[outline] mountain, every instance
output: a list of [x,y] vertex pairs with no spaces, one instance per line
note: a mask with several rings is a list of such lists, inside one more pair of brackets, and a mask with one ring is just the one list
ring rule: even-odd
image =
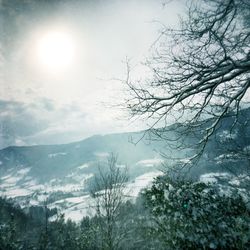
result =
[[[128,166],[130,181],[127,188],[130,189],[133,181],[133,194],[136,196],[141,188],[151,181],[153,177],[160,173],[158,168],[163,161],[158,152],[162,142],[155,142],[149,143],[146,138],[143,138],[143,132],[133,133],[114,134],[102,136],[94,136],[79,142],[61,145],[47,145],[23,147],[9,147],[0,151],[0,195],[13,198],[23,207],[28,207],[40,205],[47,199],[51,208],[56,207],[67,213],[68,217],[75,219],[80,218],[88,212],[90,203],[89,188],[94,175],[98,172],[98,166],[102,167],[103,164],[111,153],[118,155],[118,161],[120,167]],[[142,138],[141,142],[135,145],[131,142],[132,138],[137,141]]]
[[[45,199],[49,208],[56,208],[65,214],[67,219],[80,220],[84,215],[91,214],[93,202],[89,193],[89,188],[92,184],[94,175],[98,172],[98,166],[102,167],[108,156],[112,153],[118,155],[119,167],[128,166],[129,181],[126,188],[127,195],[136,197],[141,189],[149,184],[155,176],[161,174],[160,170],[169,165],[170,159],[162,157],[160,152],[171,154],[179,158],[181,163],[188,160],[190,148],[183,152],[177,149],[169,149],[166,141],[152,140],[142,131],[135,133],[126,133],[94,136],[81,141],[68,144],[56,145],[24,146],[20,147],[14,146],[0,150],[0,195],[12,198],[23,208],[30,208],[44,205]],[[239,185],[232,174],[243,174],[249,170],[250,133],[250,126],[246,121],[250,114],[250,109],[245,109],[238,116],[239,124],[233,127],[234,117],[227,117],[219,126],[215,134],[207,145],[198,165],[189,169],[188,173],[189,177],[207,182],[223,181],[227,180],[233,182],[229,185]],[[187,140],[194,140],[190,136]]]

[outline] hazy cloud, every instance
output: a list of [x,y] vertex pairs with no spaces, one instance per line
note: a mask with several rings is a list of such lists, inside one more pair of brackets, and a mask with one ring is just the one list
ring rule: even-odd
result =
[[[37,144],[64,143],[80,139],[95,134],[127,131],[142,128],[140,124],[132,124],[126,119],[122,120],[123,112],[112,107],[113,102],[123,102],[123,87],[120,81],[109,80],[115,78],[124,79],[126,75],[126,68],[124,64],[125,57],[130,57],[135,65],[144,59],[149,53],[150,47],[155,40],[161,25],[152,21],[157,20],[166,24],[175,24],[177,14],[180,9],[180,1],[171,1],[169,5],[162,7],[162,1],[148,0],[143,1],[137,0],[113,0],[105,1],[97,0],[75,1],[57,0],[46,1],[34,0],[1,0],[0,5],[0,29],[1,33],[0,42],[0,122],[1,126],[0,137],[0,147],[19,144]],[[77,42],[77,53],[78,57],[72,70],[53,76],[49,75],[45,70],[38,67],[37,59],[34,55],[34,34],[42,35],[44,31],[58,25],[69,28]],[[139,74],[143,77],[145,73],[142,69]]]

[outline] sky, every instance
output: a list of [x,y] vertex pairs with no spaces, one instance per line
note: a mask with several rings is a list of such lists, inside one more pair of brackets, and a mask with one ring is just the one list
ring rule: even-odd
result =
[[172,27],[176,26],[178,22],[178,16],[183,10],[182,2],[178,0],[169,1],[159,0],[74,0],[70,1],[62,0],[0,0],[0,7],[0,148],[12,145],[58,144],[77,141],[96,134],[104,134],[140,130],[144,128],[144,123],[137,120],[132,122],[123,106],[126,95],[126,87],[122,80],[126,79],[126,59],[130,61],[132,72],[140,80],[146,79],[147,71],[142,64],[152,53],[152,47],[158,36],[163,24]]

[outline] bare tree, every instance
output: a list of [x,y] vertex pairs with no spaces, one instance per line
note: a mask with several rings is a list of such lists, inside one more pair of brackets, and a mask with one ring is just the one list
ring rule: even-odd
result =
[[[199,133],[195,144],[199,149],[189,160],[195,160],[202,154],[207,143],[225,117],[231,115],[235,117],[232,127],[236,124],[240,108],[244,107],[244,103],[249,103],[250,71],[250,2],[245,0],[202,0],[198,1],[187,1],[189,5],[186,17],[180,21],[180,29],[176,30],[164,28],[156,43],[156,54],[146,63],[152,71],[152,76],[144,82],[133,82],[129,75],[130,71],[128,68],[128,77],[126,82],[129,87],[132,96],[126,103],[133,116],[142,116],[152,121],[148,129],[168,141],[173,140],[177,141],[182,140],[184,134],[191,133]],[[173,138],[165,137],[169,122],[174,119],[179,134]]]
[[118,225],[118,221],[120,209],[124,201],[124,194],[126,182],[128,181],[127,172],[126,168],[120,168],[117,164],[117,156],[112,154],[108,159],[107,165],[100,165],[98,173],[95,177],[94,183],[91,192],[92,196],[96,203],[96,209],[97,215],[99,219],[99,231],[102,237],[102,248],[111,250],[118,249],[122,234],[120,228],[123,226]]

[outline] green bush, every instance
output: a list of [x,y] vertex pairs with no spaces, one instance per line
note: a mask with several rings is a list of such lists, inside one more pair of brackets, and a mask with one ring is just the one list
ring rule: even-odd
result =
[[146,199],[146,205],[152,214],[153,224],[152,230],[155,234],[163,243],[166,249],[250,249],[250,219],[249,212],[241,196],[236,192],[232,195],[228,195],[222,194],[217,187],[198,182],[197,183],[180,181],[173,180],[165,176],[157,178],[150,189],[145,191],[144,195]]

